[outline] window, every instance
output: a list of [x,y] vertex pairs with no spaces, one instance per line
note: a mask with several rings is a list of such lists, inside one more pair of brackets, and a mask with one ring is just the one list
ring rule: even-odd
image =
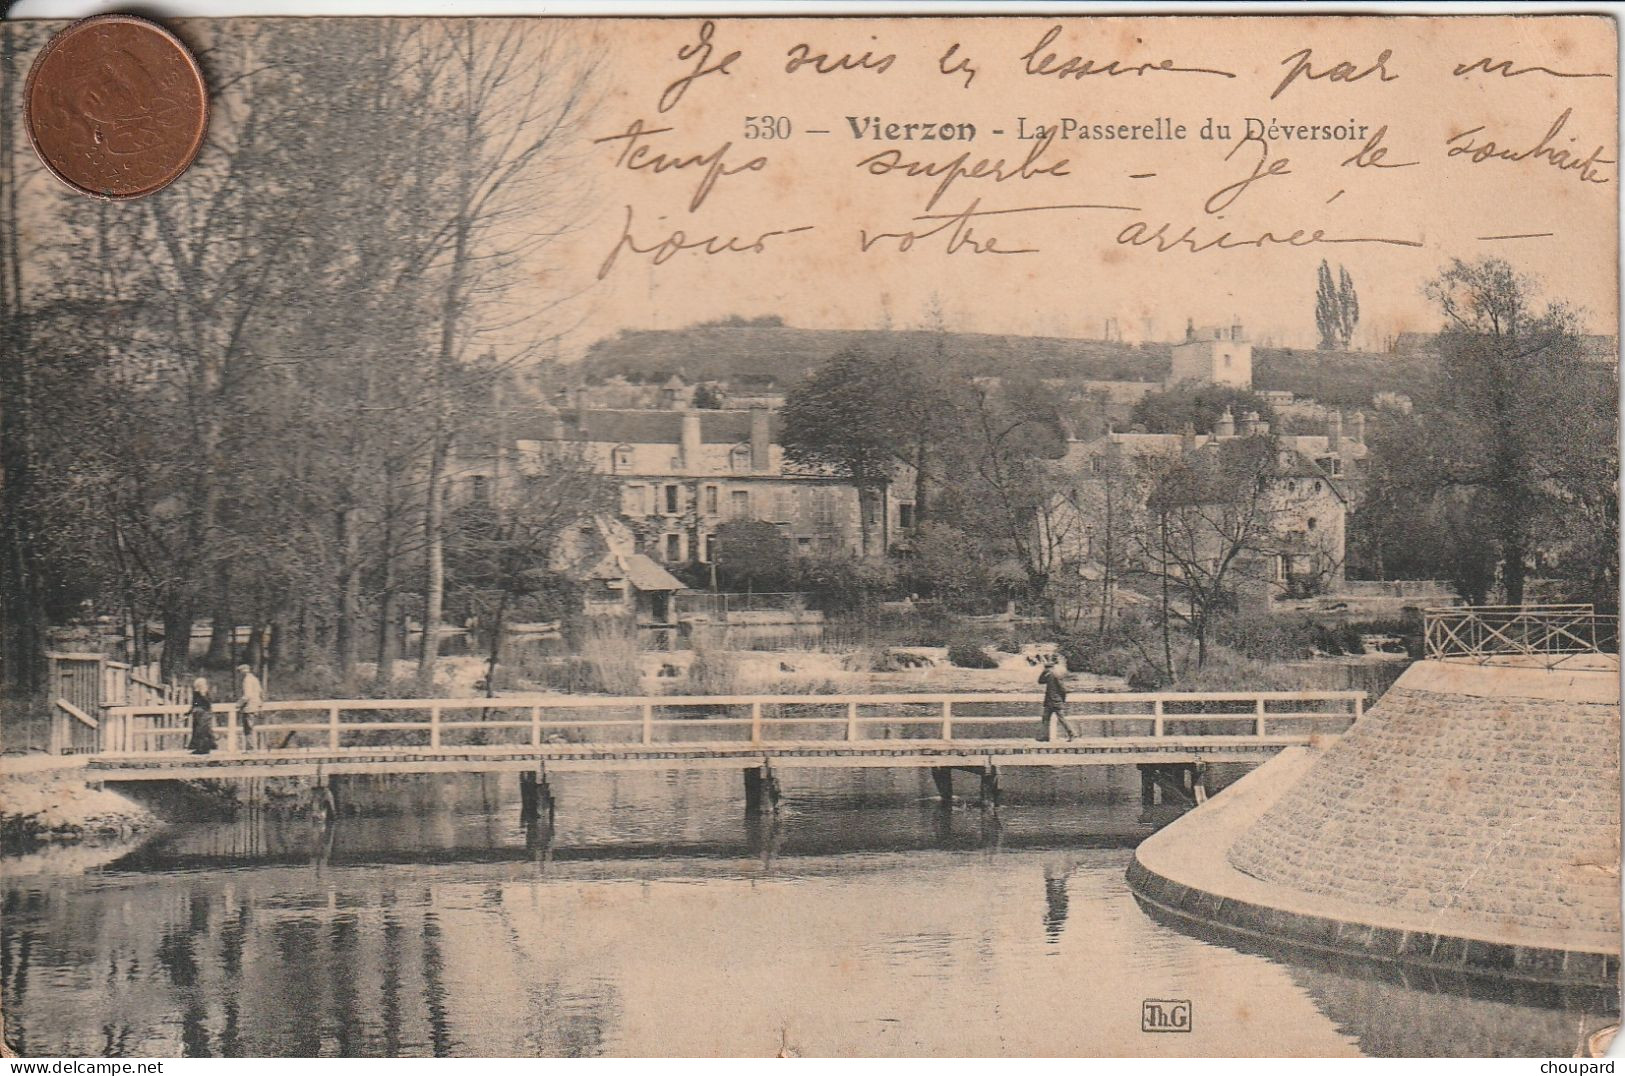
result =
[[1307,528],[1310,532],[1316,530],[1317,526],[1317,520],[1314,516],[1307,519]]
[[810,551],[812,547],[812,537],[802,536],[796,539],[798,551],[805,553]]
[[1228,353],[1223,356],[1223,364],[1226,369],[1231,368],[1231,357]]
[[913,504],[903,503],[898,506],[899,517],[898,518],[900,528],[905,530],[914,528],[915,512],[915,507]]
[[817,523],[832,523],[834,519],[834,511],[833,496],[830,490],[821,488],[810,491],[810,495],[813,499],[814,518]]
[[664,508],[665,514],[674,515],[679,512],[679,486],[675,484],[667,484],[664,488]]
[[730,494],[730,506],[732,519],[747,519],[750,515],[750,494],[748,490],[732,490]]
[[676,562],[680,559],[681,545],[681,536],[677,534],[665,534],[664,539],[664,559],[669,562]]
[[1316,494],[1322,493],[1324,487],[1322,481],[1316,480],[1313,485],[1313,489]]
[[631,447],[627,445],[622,445],[615,448],[612,453],[612,473],[626,473],[632,468],[633,454]]
[[714,485],[709,485],[704,488],[703,506],[705,514],[715,516],[719,510],[719,488]]
[[1104,460],[1099,457],[1095,457],[1090,460],[1090,465],[1091,473],[1096,474],[1102,473],[1104,469]]
[[470,500],[477,505],[488,505],[490,497],[488,481],[486,476],[474,475],[469,478],[469,490]]
[[703,538],[703,558],[705,562],[709,563],[714,561],[716,556],[716,535],[713,533],[706,533]]
[[750,445],[744,444],[734,446],[730,453],[730,469],[737,473],[748,473],[752,468],[752,457]]
[[1295,480],[1289,480],[1287,483],[1287,489],[1289,493],[1297,493],[1297,485]]

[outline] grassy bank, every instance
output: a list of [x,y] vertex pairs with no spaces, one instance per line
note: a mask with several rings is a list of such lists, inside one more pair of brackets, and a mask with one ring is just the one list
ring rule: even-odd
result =
[[158,818],[144,806],[116,792],[87,786],[80,768],[40,767],[31,769],[15,768],[0,773],[0,850],[15,852],[48,842],[70,842],[128,837],[157,825]]

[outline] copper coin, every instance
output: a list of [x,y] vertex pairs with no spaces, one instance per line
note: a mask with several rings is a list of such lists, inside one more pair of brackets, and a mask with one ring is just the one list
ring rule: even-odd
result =
[[24,91],[27,126],[34,149],[47,168],[62,181],[82,193],[105,199],[132,199],[155,193],[189,168],[202,146],[207,124],[207,94],[201,70],[185,46],[163,26],[132,16],[117,14],[92,17],[73,24],[53,37],[35,60]]

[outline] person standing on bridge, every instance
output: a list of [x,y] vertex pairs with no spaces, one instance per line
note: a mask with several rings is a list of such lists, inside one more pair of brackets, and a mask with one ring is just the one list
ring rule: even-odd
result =
[[263,688],[261,682],[248,664],[240,664],[236,669],[241,675],[241,693],[238,714],[243,740],[243,750],[253,750],[253,716],[259,712],[263,704]]
[[1064,674],[1058,671],[1058,660],[1046,662],[1037,681],[1045,688],[1039,740],[1047,742],[1050,738],[1050,717],[1054,715],[1069,742],[1077,737],[1066,718],[1065,709],[1067,694]]
[[189,750],[195,755],[207,755],[215,748],[216,744],[213,728],[212,700],[207,679],[199,676],[194,682],[191,702]]

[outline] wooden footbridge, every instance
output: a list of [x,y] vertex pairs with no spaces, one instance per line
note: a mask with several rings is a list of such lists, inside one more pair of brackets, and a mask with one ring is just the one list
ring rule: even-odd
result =
[[950,795],[956,769],[980,774],[984,800],[996,800],[998,768],[1137,764],[1150,782],[1211,762],[1260,762],[1283,748],[1307,744],[1312,736],[1340,733],[1362,713],[1364,694],[1348,691],[1290,692],[1128,693],[1072,694],[1068,710],[1078,738],[1068,740],[1056,720],[1041,728],[1039,694],[957,694],[607,697],[515,695],[492,698],[315,700],[273,701],[252,718],[252,734],[243,734],[234,705],[213,706],[217,750],[202,756],[186,751],[190,727],[185,705],[152,703],[108,706],[99,718],[76,710],[61,717],[80,724],[88,780],[107,782],[434,773],[519,772],[527,803],[551,804],[548,774],[577,771],[734,769],[743,771],[747,804],[757,807],[777,801],[776,771],[789,768],[896,767],[933,769],[943,795]]

